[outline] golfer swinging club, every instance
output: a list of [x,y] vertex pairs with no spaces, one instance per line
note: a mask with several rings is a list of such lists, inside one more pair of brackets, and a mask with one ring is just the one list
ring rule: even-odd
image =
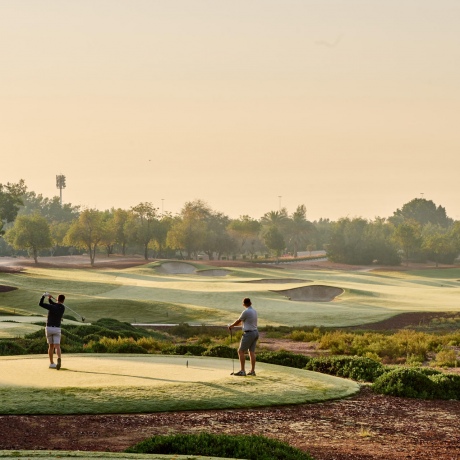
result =
[[[244,376],[249,375],[256,376],[255,372],[256,356],[255,351],[256,347],[256,343],[259,337],[259,333],[257,327],[257,312],[252,307],[251,300],[248,298],[243,298],[243,305],[245,309],[234,323],[227,326],[230,332],[232,328],[242,323],[243,335],[241,339],[238,351],[241,370],[233,375],[237,376]],[[245,352],[249,350],[249,354],[251,366],[251,370],[247,375],[245,371]]]
[[[61,337],[61,323],[65,308],[64,302],[65,298],[63,294],[58,295],[57,303],[52,300],[53,296],[46,292],[45,291],[40,300],[39,305],[49,311],[45,330],[48,346],[48,353],[50,361],[50,368],[59,370],[61,367],[61,349],[60,345]],[[54,350],[56,350],[57,358],[57,364],[55,364],[53,359],[54,355]],[[44,303],[45,296],[48,296],[48,303]]]

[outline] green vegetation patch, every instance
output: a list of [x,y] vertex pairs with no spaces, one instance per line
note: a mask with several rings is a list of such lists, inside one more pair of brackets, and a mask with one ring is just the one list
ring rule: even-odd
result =
[[233,435],[200,433],[198,434],[182,434],[163,436],[155,436],[140,443],[126,450],[126,452],[135,453],[160,453],[189,454],[196,455],[200,454],[230,458],[238,458],[252,460],[313,460],[310,455],[286,443],[261,436],[253,435]]

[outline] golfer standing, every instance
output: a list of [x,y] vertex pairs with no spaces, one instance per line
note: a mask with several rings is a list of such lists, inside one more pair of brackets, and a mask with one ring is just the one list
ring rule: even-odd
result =
[[[61,323],[65,308],[64,303],[65,297],[62,293],[58,296],[57,303],[52,300],[52,296],[47,293],[42,295],[39,305],[49,311],[45,330],[48,346],[48,353],[50,361],[50,368],[59,370],[61,367],[61,349],[60,345],[61,339]],[[56,350],[57,358],[57,364],[54,363],[54,350]],[[48,296],[48,303],[43,302],[46,296]]]
[[257,326],[257,314],[256,310],[252,308],[252,304],[250,298],[244,298],[243,301],[244,310],[236,321],[228,326],[229,330],[242,323],[243,333],[238,350],[239,359],[241,368],[239,372],[235,373],[236,376],[246,376],[245,367],[245,352],[249,351],[251,370],[247,375],[256,376],[255,372],[256,356],[255,351],[256,347],[256,343],[259,337]]

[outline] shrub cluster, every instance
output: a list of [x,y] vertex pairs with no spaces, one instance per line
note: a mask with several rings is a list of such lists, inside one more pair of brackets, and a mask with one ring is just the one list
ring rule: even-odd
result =
[[310,455],[283,442],[257,435],[237,435],[233,436],[222,434],[198,433],[200,434],[184,434],[156,436],[143,441],[129,448],[124,452],[131,453],[152,454],[197,455],[209,457],[236,458],[252,460],[313,460]]
[[460,375],[454,374],[445,374],[437,371],[425,372],[419,369],[411,368],[397,368],[385,373],[375,381],[372,387],[376,393],[394,396],[424,399],[453,399],[460,400]]
[[377,361],[365,357],[335,356],[325,357],[312,358],[306,365],[305,369],[351,379],[358,381],[369,382],[373,382],[385,372],[385,367]]
[[278,365],[292,367],[301,369],[305,367],[311,359],[311,358],[301,354],[297,354],[290,352],[282,350],[278,351],[266,351],[260,352],[257,356],[258,361]]

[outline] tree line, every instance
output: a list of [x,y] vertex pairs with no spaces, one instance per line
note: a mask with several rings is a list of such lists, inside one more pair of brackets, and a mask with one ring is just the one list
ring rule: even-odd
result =
[[421,261],[432,260],[437,263],[452,263],[460,252],[460,222],[449,219],[443,206],[436,206],[431,200],[416,198],[405,204],[390,217],[371,220],[362,218],[320,219],[312,222],[307,219],[305,205],[299,205],[291,214],[284,208],[277,211],[267,211],[259,220],[246,215],[233,219],[221,212],[214,210],[203,200],[186,201],[179,214],[162,213],[149,202],[142,202],[128,209],[112,208],[108,210],[86,209],[67,203],[61,205],[59,197],[47,198],[28,190],[23,180],[0,186],[0,255],[29,254],[37,263],[39,255],[88,254],[92,266],[98,253],[115,254],[142,254],[144,258],[169,258],[198,259],[200,254],[206,254],[210,260],[225,258],[249,258],[253,260],[263,255],[278,257],[286,254],[297,259],[299,251],[325,250],[330,260],[350,264],[367,264],[395,265],[411,260]]

